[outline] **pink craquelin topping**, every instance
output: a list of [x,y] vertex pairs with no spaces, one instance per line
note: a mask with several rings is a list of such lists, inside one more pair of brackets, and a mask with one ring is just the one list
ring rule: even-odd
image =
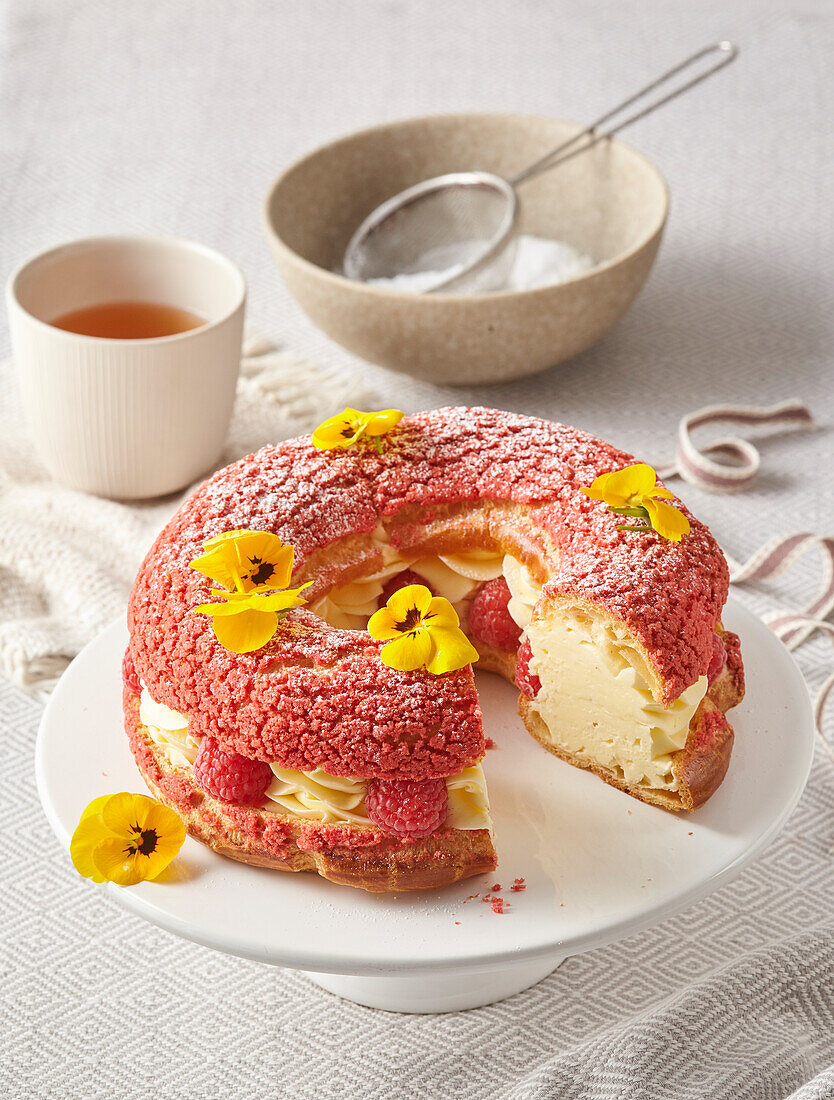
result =
[[122,679],[123,685],[136,694],[140,694],[141,690],[141,686],[137,672],[129,649],[126,649],[122,664]]
[[712,650],[712,654],[709,666],[707,672],[708,684],[711,685],[717,678],[723,670],[726,660],[726,649],[722,638],[716,633],[713,638]]

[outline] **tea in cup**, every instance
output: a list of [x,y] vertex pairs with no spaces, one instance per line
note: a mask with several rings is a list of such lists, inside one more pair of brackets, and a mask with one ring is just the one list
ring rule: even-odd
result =
[[40,458],[53,476],[71,488],[124,500],[154,497],[182,489],[215,465],[221,454],[231,415],[239,370],[246,287],[239,269],[221,254],[196,243],[163,236],[113,236],[82,240],[49,250],[22,265],[9,279],[7,295],[13,350],[20,381],[26,419]]

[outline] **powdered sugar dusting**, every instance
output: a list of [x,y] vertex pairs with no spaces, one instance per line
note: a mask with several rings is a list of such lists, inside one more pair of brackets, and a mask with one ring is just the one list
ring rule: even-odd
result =
[[709,533],[677,500],[693,528],[680,543],[615,530],[620,519],[578,491],[598,475],[633,462],[633,457],[572,427],[487,408],[446,408],[406,418],[385,440],[383,455],[368,447],[322,453],[305,437],[262,449],[211,477],[179,510],[149,552],[131,593],[128,616],[136,667],[155,699],[189,715],[197,734],[209,734],[230,750],[302,770],[321,767],[335,775],[429,778],[455,773],[484,755],[484,739],[470,671],[435,678],[425,672],[399,673],[381,664],[378,645],[365,633],[334,630],[304,610],[290,613],[265,649],[244,656],[228,652],[214,639],[210,618],[192,611],[209,597],[209,581],[188,567],[209,537],[237,528],[271,530],[295,547],[297,568],[311,554],[353,534],[373,532],[379,520],[416,505],[428,523],[436,506],[481,500],[507,501],[532,507],[526,526],[544,532],[559,550],[544,594],[576,596],[593,601],[624,621],[645,645],[665,685],[666,700],[674,698],[708,668],[714,628],[727,594],[728,580],[725,559]]

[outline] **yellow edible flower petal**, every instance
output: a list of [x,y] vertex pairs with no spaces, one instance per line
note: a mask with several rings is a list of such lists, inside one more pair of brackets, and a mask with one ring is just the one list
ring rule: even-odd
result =
[[680,541],[682,537],[690,532],[690,524],[686,516],[675,507],[660,500],[655,500],[647,497],[642,503],[648,513],[651,525],[662,537],[672,541]]
[[624,507],[632,503],[635,497],[650,493],[656,484],[656,472],[646,464],[640,463],[631,465],[620,470],[599,475],[589,487],[582,488],[581,491],[590,497],[604,502],[615,507]]
[[397,620],[386,605],[375,612],[370,618],[367,625],[368,631],[375,640],[384,641],[398,638],[402,632]]
[[220,644],[230,651],[238,653],[248,653],[260,649],[272,639],[278,628],[279,617],[274,611],[261,611],[247,607],[237,608],[226,617],[216,612],[212,620],[213,631]]
[[368,623],[367,629],[376,640],[397,639],[403,632],[419,627],[424,613],[428,612],[431,607],[433,598],[430,590],[424,585],[409,585],[393,593],[387,604],[372,615]]
[[195,559],[189,563],[189,568],[199,572],[208,577],[214,582],[230,590],[234,590],[240,582],[240,577],[230,562],[228,557],[218,546],[213,550]]
[[79,874],[98,883],[105,881],[97,869],[93,860],[93,850],[100,843],[104,826],[101,817],[104,806],[113,799],[114,795],[108,794],[92,800],[82,812],[78,825],[72,836],[70,850],[71,859]]
[[434,651],[431,659],[427,664],[427,668],[430,673],[437,675],[459,670],[477,661],[479,655],[462,630],[443,627],[437,627],[430,630]]
[[[652,528],[663,537],[678,542],[682,536],[690,532],[689,520],[676,508],[663,502],[672,498],[673,494],[663,486],[658,485],[656,472],[647,464],[637,463],[625,468],[598,476],[590,487],[582,487],[581,491],[593,499],[599,500],[607,504],[611,510],[631,509],[620,514],[634,516],[638,521],[638,525],[624,528],[644,532]],[[640,519],[648,519],[649,528],[640,524]]]
[[[167,867],[180,850],[185,835],[184,828],[182,838],[174,837],[159,838],[146,844],[140,836],[128,841],[120,837],[113,836],[102,841],[94,850],[93,857],[98,873],[105,879],[121,886],[131,886],[143,881],[156,879]],[[155,834],[155,830],[146,830],[142,835]],[[151,851],[151,843],[155,845]]]
[[212,595],[225,597],[220,602],[199,605],[194,609],[198,612],[215,616],[229,616],[238,615],[247,610],[254,610],[264,612],[280,612],[293,607],[303,606],[307,601],[299,594],[314,582],[310,581],[296,588],[275,592],[229,593],[213,590]]
[[111,881],[121,886],[134,885],[143,880],[142,865],[137,858],[137,849],[120,837],[111,836],[100,842],[94,850],[94,861],[97,871],[103,880]]
[[100,796],[89,803],[82,813],[80,818],[80,822],[92,817],[99,816],[105,804],[113,796],[109,794]]
[[364,426],[365,433],[370,436],[375,437],[388,433],[403,419],[404,415],[402,411],[394,409],[389,409],[367,414],[363,414],[366,418]]
[[428,631],[423,628],[406,634],[402,634],[395,640],[389,642],[380,652],[380,658],[387,666],[400,671],[412,671],[427,664],[432,655],[432,642]]
[[306,599],[299,594],[314,582],[309,581],[295,588],[286,588],[291,579],[295,550],[270,531],[235,530],[214,537],[204,544],[205,553],[190,563],[191,567],[225,587],[211,590],[216,602],[200,604],[195,609],[198,613],[211,615],[214,634],[224,647],[238,653],[251,652],[262,647],[274,636],[280,619],[289,608],[304,606]]
[[423,666],[436,675],[460,669],[478,659],[478,653],[460,628],[458,616],[450,602],[443,597],[434,597],[426,586],[417,584],[407,586],[392,594],[385,607],[379,609],[369,620],[368,629],[374,639],[388,642],[380,652],[381,661],[390,667],[402,671],[410,671]]
[[251,594],[247,606],[260,610],[267,610],[278,612],[294,607],[303,606],[308,601],[298,594],[310,586],[313,582],[309,581],[298,587],[277,592],[259,593],[261,592]]
[[428,612],[432,605],[433,597],[431,591],[427,586],[419,584],[412,584],[399,589],[393,593],[386,605],[396,620],[403,621],[415,611],[421,616]]
[[307,601],[299,594],[314,582],[307,582],[298,588],[275,592],[226,593],[214,590],[213,595],[226,597],[222,601],[196,606],[195,611],[212,616],[212,626],[216,637],[225,648],[238,653],[252,652],[266,645],[274,635],[284,612],[293,607],[303,606]]
[[218,536],[204,544],[205,553],[190,563],[190,568],[197,570],[231,591],[269,590],[286,587],[290,581],[293,566],[294,552],[292,547],[284,544],[280,538],[271,532],[259,531],[234,531]]
[[377,438],[391,431],[405,415],[401,410],[390,409],[373,412],[365,412],[348,407],[341,413],[326,420],[315,429],[312,435],[313,446],[323,450],[344,449],[354,445],[365,435],[373,438]]
[[136,805],[134,800],[136,796],[127,792],[122,792],[110,796],[104,804],[100,813],[101,820],[106,828],[115,835],[127,837],[130,833],[130,828],[135,824],[142,828],[145,820],[144,807]]
[[[88,814],[88,810],[95,804],[91,803],[82,816],[71,838],[70,853],[71,860],[76,870],[82,877],[91,879],[98,884],[105,880],[98,870],[93,860],[93,851],[101,841],[103,835],[107,835],[102,824],[99,813]],[[95,803],[101,803],[107,800],[108,795],[103,798],[94,800]]]
[[342,413],[327,419],[316,428],[312,435],[312,441],[314,446],[320,449],[343,449],[355,443],[362,431],[361,413],[351,408],[345,408]]
[[185,827],[176,813],[153,798],[122,792],[96,799],[87,806],[72,837],[70,852],[73,864],[81,875],[99,883],[108,880],[121,885],[132,885],[142,880],[156,878],[170,863],[179,851],[185,838]]
[[428,608],[423,617],[426,624],[433,630],[440,628],[459,628],[460,621],[458,615],[450,601],[443,597],[433,597]]
[[232,616],[240,614],[245,610],[249,609],[249,601],[245,594],[241,594],[244,598],[237,600],[233,600],[221,601],[213,603],[198,605],[195,609],[198,613],[207,614],[214,616]]
[[241,577],[246,591],[285,588],[290,582],[294,559],[294,551],[292,546],[284,544],[279,537],[270,532],[253,531],[242,534],[229,543],[220,544],[224,547],[230,545],[238,558]]
[[204,543],[204,549],[208,550],[229,539],[235,539],[243,535],[250,533],[247,529],[237,529],[231,531],[225,532],[210,539]]

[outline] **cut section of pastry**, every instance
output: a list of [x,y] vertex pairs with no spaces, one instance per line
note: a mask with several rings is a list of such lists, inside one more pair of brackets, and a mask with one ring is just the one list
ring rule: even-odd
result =
[[[422,413],[399,421],[379,447],[369,444],[322,452],[306,436],[263,449],[214,475],[188,499],[155,542],[138,574],[129,603],[130,659],[136,670],[125,680],[125,722],[137,762],[151,790],[181,814],[190,832],[232,859],[287,870],[313,870],[334,881],[373,890],[428,889],[494,868],[495,852],[482,764],[486,745],[471,667],[434,676],[425,666],[407,672],[389,668],[365,627],[399,584],[416,581],[450,602],[480,656],[478,666],[517,680],[524,726],[547,750],[643,801],[676,811],[695,810],[717,789],[728,767],[734,734],[724,714],[742,698],[744,686],[738,639],[720,623],[728,588],[727,564],[711,533],[658,483],[650,490],[680,523],[669,539],[649,527],[629,526],[585,488],[623,471],[632,457],[571,427],[495,410],[460,408]],[[218,593],[210,575],[189,568],[211,546],[242,534],[254,543],[263,531],[294,549],[291,584],[308,606],[284,605],[268,638],[251,651],[233,652],[221,644],[204,609],[220,597],[242,612],[252,591]],[[253,560],[249,585],[265,566]]]

